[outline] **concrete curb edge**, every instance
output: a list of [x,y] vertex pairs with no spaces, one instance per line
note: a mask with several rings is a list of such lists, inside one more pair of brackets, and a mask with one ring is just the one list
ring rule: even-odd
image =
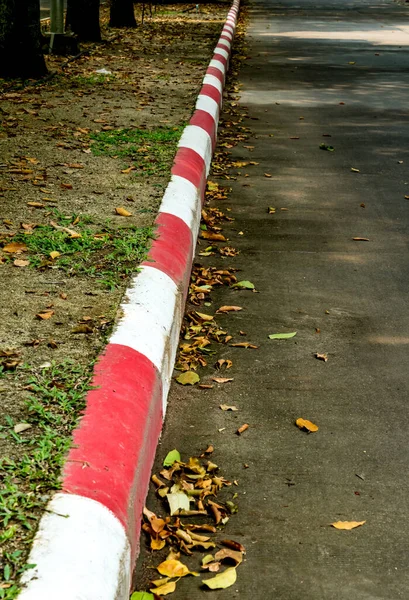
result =
[[241,0],[234,0],[204,78],[192,118],[182,134],[174,161],[171,180],[166,190],[155,222],[158,234],[138,275],[133,278],[121,305],[121,315],[109,342],[95,367],[93,381],[94,389],[88,393],[85,413],[73,435],[73,443],[64,468],[62,489],[49,503],[34,540],[28,562],[37,566],[25,572],[21,580],[24,586],[19,596],[20,600],[107,600],[128,600],[132,573],[138,550],[141,516],[149,484],[150,474],[165,413],[200,221],[207,178],[215,145],[223,89]]

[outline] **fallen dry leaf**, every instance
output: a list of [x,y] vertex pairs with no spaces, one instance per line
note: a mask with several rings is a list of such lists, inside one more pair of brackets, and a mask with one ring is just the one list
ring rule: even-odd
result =
[[361,526],[367,522],[365,520],[360,522],[354,521],[339,521],[331,523],[331,526],[337,529],[342,530],[350,530],[355,528]]
[[15,433],[20,433],[25,431],[31,428],[32,426],[31,424],[25,423],[17,423],[14,427],[13,429]]
[[41,320],[46,320],[50,319],[54,314],[54,311],[52,310],[43,310],[45,311],[41,311],[37,314],[36,315],[37,318]]
[[315,357],[318,359],[323,361],[326,362],[328,361],[328,357],[327,354],[315,353]]
[[222,313],[235,312],[243,310],[243,308],[238,306],[222,306],[215,312],[220,313]]
[[34,202],[27,202],[27,205],[32,207],[39,208],[43,208],[46,206],[42,203],[40,202],[36,202],[32,201]]
[[217,383],[221,384],[233,381],[233,378],[214,377],[213,377],[212,380],[213,381]]
[[223,404],[219,406],[220,409],[224,411],[238,411],[238,408],[236,406],[232,405],[229,405]]
[[351,171],[357,173],[361,172],[360,171],[360,170],[355,168],[351,168]]
[[53,260],[57,258],[61,255],[61,253],[57,251],[51,251],[49,255]]
[[88,334],[93,333],[93,328],[86,324],[80,324],[70,331],[72,332],[70,333],[77,334]]
[[19,267],[25,267],[29,265],[31,261],[19,259],[15,259],[13,263],[14,266]]
[[132,216],[132,213],[127,210],[123,207],[116,207],[115,210],[116,214],[126,217]]
[[136,167],[132,166],[129,167],[129,168],[122,170],[121,169],[121,173],[125,174],[129,174],[131,171],[136,169]]
[[219,233],[215,233],[210,231],[201,231],[200,234],[200,238],[215,241],[226,241],[226,239],[224,235]]
[[230,567],[221,573],[210,579],[202,580],[202,583],[211,589],[224,589],[233,585],[236,581],[237,577],[236,568],[234,567]]
[[318,431],[319,427],[310,421],[302,418],[298,418],[296,421],[296,425],[302,430],[304,430],[308,432],[309,433]]
[[272,175],[268,173],[264,173],[264,176],[267,178],[271,178],[272,176]]
[[151,592],[158,596],[164,596],[168,594],[173,593],[176,589],[176,582],[168,582],[158,587],[150,589]]
[[225,561],[223,560],[233,561],[235,565],[239,565],[243,559],[243,553],[241,552],[225,548],[218,551],[215,555],[214,560],[217,561]]
[[184,577],[190,573],[188,567],[181,562],[175,559],[169,559],[171,560],[166,560],[159,564],[157,568],[158,572],[162,575],[170,577]]
[[232,347],[240,347],[247,348],[256,349],[259,347],[255,345],[250,343],[251,342],[241,342],[237,343],[231,344]]
[[354,241],[369,241],[369,238],[358,237],[354,237],[353,240]]
[[188,371],[183,373],[176,378],[176,381],[182,385],[193,385],[201,380],[198,374],[193,371]]
[[19,254],[28,250],[28,248],[25,244],[17,242],[11,242],[2,248],[3,251],[8,253],[15,254]]
[[73,187],[72,184],[68,183],[61,183],[60,186],[63,190],[64,189],[70,190],[74,188]]

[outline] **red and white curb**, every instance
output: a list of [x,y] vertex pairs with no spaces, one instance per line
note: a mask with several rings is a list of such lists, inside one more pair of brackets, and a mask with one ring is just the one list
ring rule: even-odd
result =
[[171,180],[165,192],[156,221],[158,235],[138,275],[134,278],[121,306],[121,316],[110,341],[95,368],[93,382],[94,389],[88,393],[86,410],[73,436],[74,440],[63,473],[62,491],[54,496],[41,520],[28,562],[37,565],[25,573],[22,580],[25,585],[19,596],[21,600],[126,600],[129,596],[132,571],[139,548],[140,523],[152,466],[165,412],[200,220],[206,182],[215,145],[224,84],[239,10],[239,0],[234,0],[205,76],[192,118],[182,134],[174,161]]

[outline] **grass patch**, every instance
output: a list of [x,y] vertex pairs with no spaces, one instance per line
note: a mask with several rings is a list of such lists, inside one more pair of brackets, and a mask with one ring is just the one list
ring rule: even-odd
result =
[[67,361],[61,364],[54,364],[48,368],[31,370],[26,366],[21,368],[29,394],[26,403],[28,413],[27,421],[32,427],[30,436],[25,433],[23,437],[14,432],[14,421],[9,417],[5,417],[4,425],[0,426],[0,436],[9,438],[16,444],[25,446],[25,453],[17,460],[10,457],[0,459],[0,572],[2,576],[2,582],[0,586],[0,599],[13,600],[19,593],[18,579],[24,571],[36,565],[26,564],[29,549],[42,513],[49,499],[50,491],[60,489],[60,476],[65,457],[71,444],[71,434],[85,405],[85,396],[90,387],[93,365],[82,367],[76,362]]
[[[84,275],[94,280],[106,288],[113,289],[119,286],[123,280],[136,271],[137,265],[145,259],[153,234],[153,227],[139,227],[131,226],[120,228],[114,228],[108,224],[99,230],[90,226],[88,218],[82,219],[74,226],[76,215],[68,217],[54,210],[55,222],[58,228],[48,225],[38,225],[30,235],[18,234],[12,239],[16,241],[25,243],[29,250],[30,266],[41,269],[60,269],[72,276]],[[55,259],[51,258],[52,251],[61,254]],[[81,237],[72,237],[73,232]]]
[[145,129],[124,129],[95,133],[90,136],[92,141],[91,149],[95,156],[107,155],[113,157],[121,157],[130,159],[136,168],[135,174],[155,175],[168,172],[172,162],[180,136],[185,126],[178,127],[161,127],[149,130]]

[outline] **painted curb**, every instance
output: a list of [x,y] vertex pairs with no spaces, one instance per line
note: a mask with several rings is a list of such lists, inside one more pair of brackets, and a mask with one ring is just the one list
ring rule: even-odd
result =
[[138,275],[133,279],[121,305],[121,316],[108,344],[95,367],[93,381],[94,389],[88,393],[85,413],[73,435],[73,444],[64,467],[62,491],[54,496],[41,520],[28,562],[37,566],[24,574],[21,581],[25,586],[18,597],[22,600],[128,600],[132,572],[138,551],[142,512],[148,488],[151,470],[162,426],[178,343],[207,180],[215,144],[223,89],[241,0],[234,0],[204,78],[192,118],[182,134],[174,161],[171,179],[165,193],[155,222],[158,234]]

